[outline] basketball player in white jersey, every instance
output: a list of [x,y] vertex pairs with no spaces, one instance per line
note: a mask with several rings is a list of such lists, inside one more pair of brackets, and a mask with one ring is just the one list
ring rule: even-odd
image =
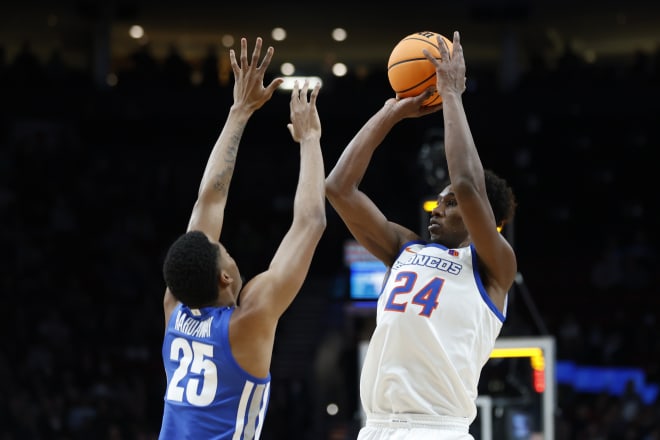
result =
[[164,298],[165,331],[162,352],[167,381],[164,397],[165,403],[159,439],[164,440],[254,440],[259,438],[269,402],[270,368],[277,323],[300,289],[308,272],[314,252],[325,228],[324,166],[320,145],[321,127],[316,105],[320,83],[309,93],[307,81],[300,87],[296,84],[291,94],[289,130],[294,141],[300,144],[300,168],[294,202],[292,223],[266,270],[243,284],[237,264],[219,241],[223,226],[224,212],[241,138],[249,118],[270,99],[283,79],[277,78],[264,88],[263,79],[273,54],[271,46],[260,63],[262,39],[258,37],[252,54],[248,57],[247,42],[242,38],[240,60],[230,50],[230,60],[234,75],[233,102],[223,128],[209,156],[186,232],[170,246],[162,269],[167,287]]
[[[453,50],[451,54],[439,37],[442,61],[435,60],[426,50],[424,54],[436,67],[438,91],[442,98],[442,105],[429,108],[420,106],[432,90],[418,96],[399,100],[392,98],[368,120],[342,153],[336,165],[326,179],[326,195],[355,238],[389,268],[378,303],[376,327],[370,341],[360,377],[360,397],[367,419],[358,436],[359,440],[407,439],[414,440],[446,440],[473,439],[468,430],[477,413],[475,401],[481,369],[488,359],[505,318],[507,295],[518,269],[514,250],[497,229],[514,216],[515,204],[513,193],[505,181],[483,167],[473,140],[462,102],[466,82],[464,58],[458,31],[453,37]],[[442,189],[430,217],[428,229],[430,241],[425,240],[412,230],[391,222],[359,188],[373,154],[394,125],[404,119],[439,112],[443,112],[449,185]]]

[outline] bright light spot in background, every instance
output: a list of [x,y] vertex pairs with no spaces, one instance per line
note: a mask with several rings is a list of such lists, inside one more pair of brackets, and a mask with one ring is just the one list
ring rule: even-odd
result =
[[332,72],[335,76],[340,77],[344,76],[346,75],[348,70],[346,65],[343,63],[335,63],[332,67]]
[[117,75],[113,73],[109,73],[106,77],[106,84],[111,87],[113,87],[117,85],[118,83],[118,79]]
[[271,32],[271,37],[276,41],[283,41],[286,37],[286,30],[280,27],[275,27]]
[[592,50],[586,50],[584,54],[585,61],[590,64],[594,64],[596,62],[597,58],[596,52]]
[[288,62],[286,62],[281,65],[280,70],[283,75],[291,75],[296,72],[295,71],[295,67],[292,63]]
[[333,403],[329,403],[326,408],[327,414],[333,416],[337,414],[338,412],[338,405],[337,405]]
[[132,38],[137,39],[141,39],[144,35],[144,30],[141,26],[137,25],[132,25],[129,30],[129,34]]
[[302,87],[305,81],[307,80],[309,84],[309,90],[313,89],[317,83],[323,85],[322,81],[320,77],[312,76],[288,76],[283,78],[284,79],[283,83],[279,87],[279,89],[284,90],[292,90],[296,81],[298,82],[298,86]]
[[223,35],[221,40],[222,44],[225,48],[229,48],[233,46],[234,44],[234,38],[233,36],[229,34],[224,34],[226,35]]
[[345,29],[341,28],[336,28],[332,31],[331,35],[334,40],[339,42],[344,41],[347,37],[347,33]]
[[438,204],[437,200],[426,200],[428,201],[424,201],[423,206],[424,211],[429,212],[430,212],[438,206]]

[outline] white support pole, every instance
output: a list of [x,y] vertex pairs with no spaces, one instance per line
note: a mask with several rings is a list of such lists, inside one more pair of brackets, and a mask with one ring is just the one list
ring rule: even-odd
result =
[[484,396],[478,396],[476,400],[477,407],[480,409],[479,415],[480,421],[480,429],[481,431],[480,440],[493,440],[492,411],[492,400],[490,396],[482,395]]
[[545,361],[544,371],[545,389],[542,395],[542,427],[544,440],[555,440],[555,415],[557,402],[556,398],[557,388],[555,368],[556,361],[555,344],[554,338],[550,336],[541,336],[539,337],[504,337],[500,338],[496,341],[495,348],[508,348],[537,347],[542,350]]

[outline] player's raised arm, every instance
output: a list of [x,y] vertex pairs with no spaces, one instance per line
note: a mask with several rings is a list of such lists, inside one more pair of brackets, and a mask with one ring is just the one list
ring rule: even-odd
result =
[[402,244],[407,241],[418,238],[416,233],[404,227],[389,221],[377,206],[359,187],[374,154],[392,128],[403,119],[417,117],[438,111],[440,107],[423,107],[423,103],[433,93],[430,89],[418,96],[401,99],[390,98],[362,127],[344,150],[326,179],[326,188],[327,198],[357,241],[376,257],[389,266],[393,262]]
[[308,82],[301,86],[296,83],[292,92],[290,104],[290,121],[288,128],[294,141],[300,144],[300,163],[299,176],[294,201],[292,223],[277,250],[268,269],[246,285],[241,301],[241,308],[255,308],[261,316],[259,324],[274,326],[299,291],[307,275],[315,251],[326,225],[325,204],[324,165],[320,142],[321,136],[321,123],[316,107],[316,103],[320,88],[320,83],[316,84],[312,92],[308,91]]
[[[230,184],[236,162],[240,141],[247,123],[251,116],[269,100],[283,80],[279,78],[273,79],[268,86],[264,87],[263,80],[274,51],[273,47],[269,47],[261,62],[262,38],[257,38],[251,57],[248,57],[247,39],[241,38],[241,57],[237,60],[233,48],[229,53],[234,77],[233,102],[222,130],[211,151],[199,187],[198,196],[194,204],[187,228],[187,232],[198,231],[204,234],[213,244],[218,242],[222,228]],[[164,297],[164,309],[166,325],[177,301],[168,287]]]
[[454,32],[451,55],[447,43],[441,37],[437,38],[440,48],[442,61],[438,60],[425,50],[426,57],[436,66],[437,88],[443,102],[443,114],[445,130],[445,152],[451,185],[462,214],[463,220],[480,258],[486,268],[491,293],[497,292],[497,297],[503,297],[513,283],[517,268],[515,254],[509,243],[497,230],[498,225],[487,193],[484,169],[473,138],[462,101],[462,95],[466,88],[466,65],[459,33]]
[[263,84],[264,75],[270,63],[274,50],[270,46],[260,62],[262,39],[258,37],[250,59],[248,56],[247,39],[241,38],[241,56],[237,61],[234,49],[230,50],[230,60],[234,77],[233,102],[224,126],[210,154],[200,185],[197,198],[189,221],[188,230],[201,230],[211,239],[219,240],[229,188],[235,165],[241,138],[249,118],[271,98],[275,90],[282,82],[281,78],[274,79],[266,88]]

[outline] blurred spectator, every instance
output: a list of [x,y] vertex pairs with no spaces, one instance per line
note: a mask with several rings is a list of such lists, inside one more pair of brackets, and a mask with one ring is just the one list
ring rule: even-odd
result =
[[211,44],[207,46],[206,54],[201,63],[201,86],[205,88],[215,89],[219,87],[219,60],[216,46]]
[[172,90],[184,90],[190,88],[191,82],[192,66],[183,58],[175,44],[171,43],[168,49],[168,52],[163,62],[163,75],[165,83],[165,86]]

